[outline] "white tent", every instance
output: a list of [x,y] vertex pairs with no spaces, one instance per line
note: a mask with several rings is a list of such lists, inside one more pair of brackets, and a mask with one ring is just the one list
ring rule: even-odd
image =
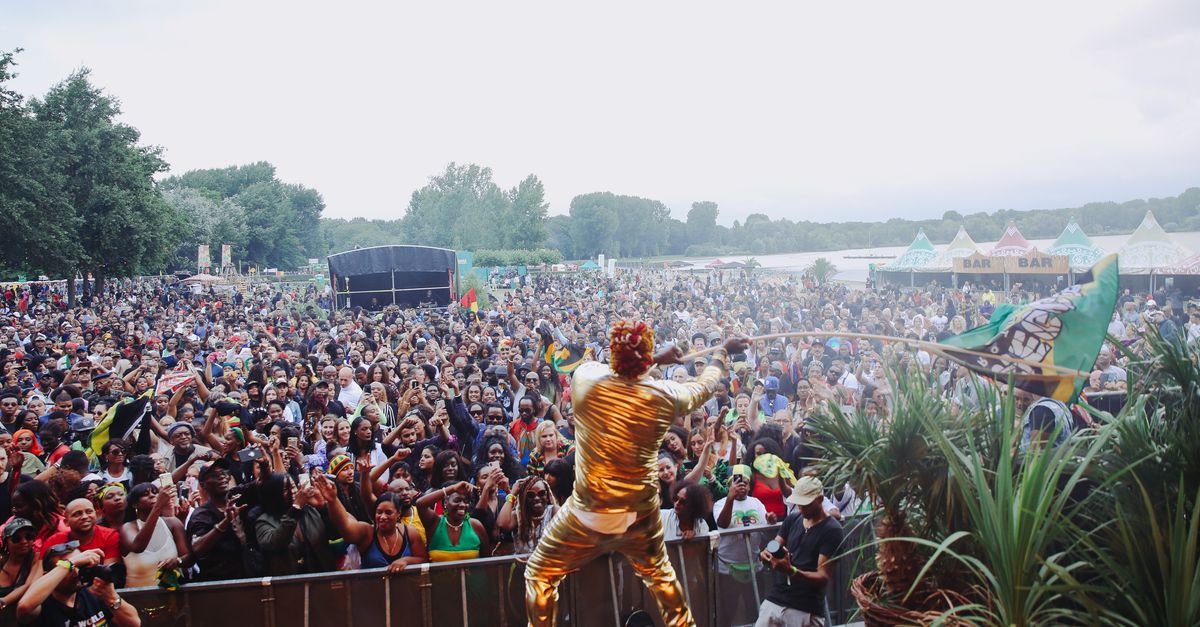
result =
[[1020,232],[1015,222],[1011,220],[1007,223],[1005,231],[1000,239],[994,246],[989,255],[995,257],[1020,257],[1029,253],[1032,247]]
[[1072,217],[1061,234],[1047,251],[1052,255],[1062,255],[1068,257],[1071,268],[1078,270],[1087,270],[1104,256],[1104,251],[1092,242]]
[[979,247],[967,232],[964,227],[960,226],[959,230],[943,252],[925,269],[932,271],[952,271],[954,259],[968,257],[979,252]]
[[929,239],[928,239],[922,228],[906,251],[895,260],[887,264],[882,269],[889,272],[898,271],[914,271],[925,267],[937,258],[937,253]]
[[1147,211],[1143,221],[1118,252],[1121,274],[1143,274],[1158,273],[1183,261],[1191,254],[1189,250],[1171,240],[1159,224],[1151,211]]

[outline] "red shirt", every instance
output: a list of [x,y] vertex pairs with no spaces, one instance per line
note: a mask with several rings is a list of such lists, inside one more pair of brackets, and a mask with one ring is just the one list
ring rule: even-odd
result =
[[[80,543],[79,550],[84,551],[91,549],[99,549],[103,551],[105,561],[114,560],[119,561],[121,557],[119,542],[119,535],[117,531],[109,528],[96,525],[90,541]],[[51,547],[73,540],[68,531],[59,531],[46,539],[42,546],[42,557],[45,551]]]

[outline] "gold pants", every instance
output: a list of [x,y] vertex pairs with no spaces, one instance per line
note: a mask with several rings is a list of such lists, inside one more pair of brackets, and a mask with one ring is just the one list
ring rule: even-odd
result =
[[666,554],[660,515],[656,510],[645,514],[623,533],[617,535],[601,534],[583,525],[569,507],[557,514],[550,527],[544,534],[528,562],[525,574],[526,584],[526,608],[530,626],[549,627],[554,625],[557,617],[558,585],[567,574],[577,570],[593,559],[609,552],[619,552],[628,559],[633,569],[655,598],[665,625],[669,627],[695,626],[677,578]]

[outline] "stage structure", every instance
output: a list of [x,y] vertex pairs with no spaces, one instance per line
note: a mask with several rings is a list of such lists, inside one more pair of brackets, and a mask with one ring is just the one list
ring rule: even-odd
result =
[[327,258],[331,284],[334,294],[334,307],[340,309],[358,307],[374,311],[395,304],[403,308],[424,307],[445,307],[456,299],[456,251],[432,247],[395,245],[358,249],[331,255]]

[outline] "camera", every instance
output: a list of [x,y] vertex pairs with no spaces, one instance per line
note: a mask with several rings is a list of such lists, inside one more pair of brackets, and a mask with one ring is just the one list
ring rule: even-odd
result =
[[78,572],[80,583],[84,586],[91,586],[96,578],[111,583],[114,581],[113,574],[111,567],[103,564],[81,568]]
[[786,554],[786,547],[776,540],[770,540],[764,549],[775,559],[782,559]]

